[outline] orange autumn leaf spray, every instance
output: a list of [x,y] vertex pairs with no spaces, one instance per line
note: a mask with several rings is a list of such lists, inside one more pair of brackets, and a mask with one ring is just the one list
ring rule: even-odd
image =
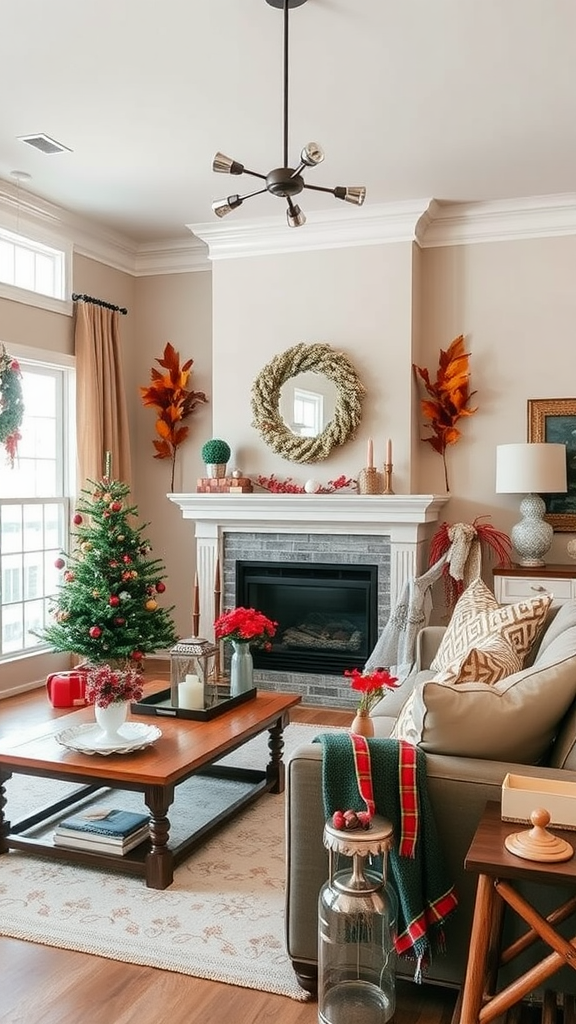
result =
[[187,386],[190,378],[193,359],[189,359],[180,368],[180,355],[171,344],[167,342],[162,357],[155,361],[166,371],[162,372],[153,367],[150,372],[151,384],[147,387],[140,387],[140,393],[144,405],[155,409],[158,414],[155,427],[160,439],[152,441],[156,452],[154,459],[172,459],[171,491],[174,487],[174,474],[176,454],[179,447],[189,434],[189,427],[181,422],[188,417],[199,403],[207,403],[208,399],[204,392],[189,390]]
[[478,408],[469,408],[468,404],[474,392],[469,390],[470,375],[468,362],[469,354],[464,351],[464,338],[462,334],[454,340],[446,351],[440,350],[439,366],[435,381],[431,380],[428,371],[413,364],[413,368],[418,377],[423,381],[426,391],[430,397],[421,399],[421,411],[432,432],[431,436],[423,438],[443,458],[446,491],[450,490],[448,480],[446,457],[447,446],[455,444],[462,435],[456,424],[461,418],[471,416]]

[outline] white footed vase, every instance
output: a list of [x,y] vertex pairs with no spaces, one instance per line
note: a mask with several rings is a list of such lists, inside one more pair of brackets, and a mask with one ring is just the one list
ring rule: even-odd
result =
[[119,730],[126,720],[128,709],[128,702],[122,701],[118,702],[113,702],[105,707],[95,704],[94,709],[96,722],[106,739],[113,740],[118,739],[119,734]]

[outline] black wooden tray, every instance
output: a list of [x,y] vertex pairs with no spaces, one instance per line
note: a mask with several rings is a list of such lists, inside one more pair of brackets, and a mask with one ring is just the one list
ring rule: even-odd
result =
[[257,688],[255,687],[240,694],[233,696],[225,689],[219,694],[214,702],[204,709],[194,710],[175,708],[171,703],[171,690],[168,688],[146,696],[137,702],[132,702],[130,706],[131,712],[138,715],[142,714],[163,717],[174,717],[193,720],[207,721],[222,714],[235,707],[256,697]]

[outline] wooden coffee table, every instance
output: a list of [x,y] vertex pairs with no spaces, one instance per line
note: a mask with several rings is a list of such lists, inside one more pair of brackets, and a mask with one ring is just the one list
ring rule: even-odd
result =
[[[89,707],[51,721],[36,729],[4,741],[0,746],[0,855],[12,849],[142,876],[149,888],[164,889],[172,883],[174,867],[185,859],[196,845],[240,808],[267,792],[280,793],[284,790],[283,730],[289,721],[289,711],[302,700],[299,695],[259,692],[256,697],[208,721],[194,721],[175,718],[153,719],[162,731],[161,737],[150,747],[127,754],[102,756],[75,752],[60,745],[55,737],[66,728],[94,720],[93,708]],[[56,814],[69,815],[80,801],[105,787],[115,790],[141,792],[150,811],[150,838],[124,857],[54,846],[51,831],[39,838],[24,834]],[[169,844],[170,822],[168,814],[174,800],[176,787],[195,774],[248,782],[247,792],[233,797],[231,805],[195,830],[193,807],[189,812],[190,830],[178,845]],[[8,811],[5,783],[13,774],[37,776],[82,784],[76,791],[10,825],[4,812]],[[269,731],[269,761],[260,771],[213,764],[265,730]],[[144,720],[132,714],[132,720]]]

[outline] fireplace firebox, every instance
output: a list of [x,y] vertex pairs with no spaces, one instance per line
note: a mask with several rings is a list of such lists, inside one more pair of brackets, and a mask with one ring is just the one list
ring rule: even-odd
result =
[[329,564],[282,562],[261,562],[237,560],[236,565],[236,604],[256,608],[279,624],[269,652],[253,649],[255,667],[272,671],[304,672],[308,674],[342,674],[345,669],[361,668],[372,650],[377,638],[377,613],[378,567],[374,565]]

